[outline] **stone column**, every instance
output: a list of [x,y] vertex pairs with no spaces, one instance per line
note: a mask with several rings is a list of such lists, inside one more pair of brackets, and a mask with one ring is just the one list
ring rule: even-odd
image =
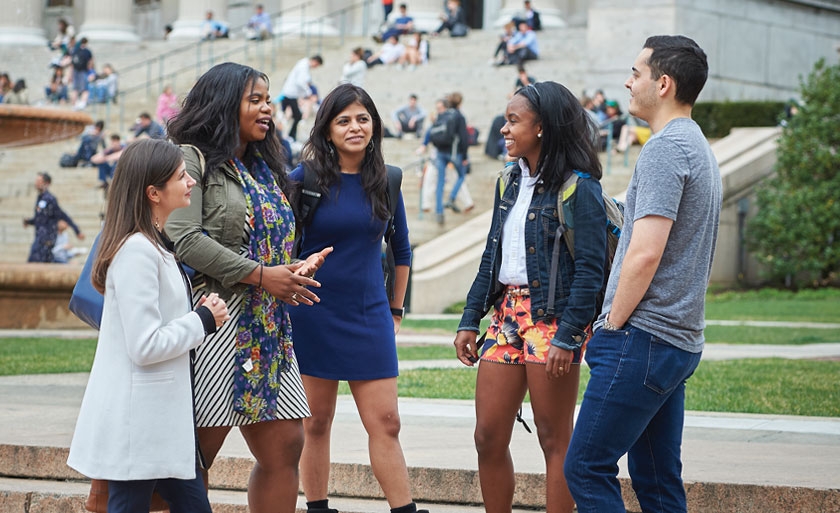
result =
[[[569,9],[576,4],[582,3],[582,0],[531,0],[532,7],[539,12],[540,16],[541,25],[543,29],[565,27],[567,23],[564,16],[565,10]],[[496,27],[501,27],[512,19],[516,15],[523,12],[523,0],[503,0],[501,9],[494,25]]]
[[[316,0],[300,8],[289,9],[284,7],[282,17],[275,19],[273,28],[274,32],[290,35],[298,35],[303,36],[307,34],[311,36],[334,36],[339,35],[338,17],[331,17],[324,19],[325,15],[335,12],[346,6],[348,2],[341,0]],[[345,30],[350,31],[351,27],[345,25]],[[347,15],[352,16],[353,12]]]
[[34,46],[45,46],[47,42],[42,26],[43,14],[43,2],[36,0],[8,0],[3,7],[3,15],[0,19],[0,45],[17,46],[21,45]]
[[[420,31],[431,32],[435,30],[439,27],[441,22],[439,17],[443,12],[443,0],[404,0],[408,8],[408,14],[414,18],[415,25],[415,29]],[[383,12],[381,7],[381,3],[376,3],[378,8],[373,19],[377,20],[381,23]],[[392,19],[398,15],[398,5],[404,1],[398,0],[394,0],[394,10],[390,17]]]
[[134,7],[132,0],[85,0],[85,19],[79,30],[80,34],[93,42],[109,41],[118,42],[138,42],[140,37],[136,34],[132,16]]
[[[206,18],[206,12],[209,10],[214,12],[214,19],[228,23],[227,0],[180,0],[178,3],[178,17],[173,23],[173,31],[169,34],[169,39],[193,40],[199,40],[203,35],[201,31],[201,26]],[[231,36],[235,37],[239,35],[233,33],[235,27],[231,26]]]

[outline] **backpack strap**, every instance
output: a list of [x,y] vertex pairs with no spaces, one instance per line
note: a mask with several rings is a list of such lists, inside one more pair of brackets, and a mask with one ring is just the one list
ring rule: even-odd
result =
[[205,170],[206,165],[205,158],[203,153],[200,149],[193,145],[189,144],[180,144],[179,147],[183,153],[186,151],[193,151],[197,157],[199,163],[200,175],[203,180],[206,169]]
[[565,212],[565,203],[572,195],[575,192],[578,180],[584,176],[575,171],[563,184],[557,194],[557,213],[559,220],[559,224],[555,234],[550,270],[548,297],[547,315],[552,316],[555,312],[554,301],[559,263],[560,248],[561,238],[565,240],[566,245],[573,259],[574,259],[574,222],[571,215],[568,224]]
[[300,163],[304,173],[303,183],[298,200],[296,216],[296,223],[298,228],[296,231],[292,252],[292,258],[298,258],[303,235],[303,227],[308,225],[320,201],[322,195],[318,187],[316,174],[305,165],[305,161]]
[[387,172],[388,192],[388,204],[390,213],[390,217],[384,235],[387,244],[395,231],[394,221],[396,210],[398,205],[402,179],[403,175],[402,170],[398,167],[390,165],[386,165]]
[[301,166],[304,172],[303,186],[299,198],[299,212],[300,218],[299,223],[303,226],[308,225],[314,212],[320,201],[322,195],[317,184],[317,177],[314,171],[308,168],[304,162],[301,162]]
[[389,301],[393,300],[395,296],[395,260],[392,246],[389,241],[395,232],[395,214],[399,201],[402,178],[402,170],[396,166],[386,165],[388,186],[388,204],[390,213],[390,217],[386,225],[385,231],[383,236],[385,245],[384,250],[383,273],[384,273],[386,293]]

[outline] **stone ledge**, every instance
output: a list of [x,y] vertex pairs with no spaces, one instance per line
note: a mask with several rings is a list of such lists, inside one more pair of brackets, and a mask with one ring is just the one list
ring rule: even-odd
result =
[[[840,489],[822,489],[798,487],[749,485],[726,483],[691,482],[686,484],[689,511],[693,513],[717,513],[721,511],[736,511],[740,513],[789,513],[793,511],[840,511]],[[418,502],[457,505],[470,509],[482,503],[477,472],[472,470],[411,467],[409,471],[414,497]],[[0,445],[0,475],[19,479],[60,480],[85,480],[85,478],[66,466],[68,448],[31,446]],[[382,493],[368,465],[356,464],[331,463],[330,496],[369,500],[382,499]],[[227,491],[238,492],[245,490],[253,462],[250,458],[219,458],[213,466],[210,482],[211,490],[220,493]],[[516,508],[544,508],[545,475],[538,473],[517,473],[515,503]],[[621,479],[622,492],[628,512],[639,512],[640,508],[628,479]],[[6,509],[5,504],[22,503],[19,496],[0,488],[0,513],[25,509]],[[41,491],[28,492],[45,496],[37,499],[50,507],[43,509],[30,509],[26,511],[60,511],[52,507],[56,498]],[[241,511],[235,508],[223,511]]]
[[40,263],[24,264],[2,263],[0,267],[0,329],[75,329],[87,326],[69,311],[68,306],[72,291],[82,269],[82,265],[72,264],[44,264]]

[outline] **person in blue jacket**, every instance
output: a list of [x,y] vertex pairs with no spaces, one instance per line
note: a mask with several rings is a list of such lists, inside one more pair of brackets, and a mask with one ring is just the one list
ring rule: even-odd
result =
[[318,273],[320,302],[309,307],[290,308],[295,349],[312,417],[304,419],[305,441],[300,465],[301,481],[310,513],[335,513],[328,506],[328,494],[330,430],[335,413],[338,383],[342,379],[348,382],[368,437],[371,465],[393,513],[413,513],[417,510],[411,494],[406,464],[399,439],[400,423],[397,396],[398,370],[395,337],[402,319],[411,255],[405,209],[401,194],[394,215],[394,231],[389,243],[393,248],[396,276],[393,297],[390,301],[384,284],[382,265],[382,241],[391,213],[388,190],[388,175],[382,152],[382,120],[370,96],[363,88],[347,83],[338,86],[324,98],[303,153],[302,163],[290,174],[292,181],[303,182],[305,173],[314,173],[322,195],[314,213],[302,228],[300,259],[328,247],[334,247],[333,256],[326,260]]
[[28,262],[54,262],[53,250],[58,232],[57,225],[59,220],[64,220],[76,234],[77,238],[83,241],[84,235],[75,223],[60,207],[57,200],[49,190],[51,179],[50,175],[44,171],[36,175],[34,184],[38,194],[35,205],[34,215],[30,218],[24,218],[23,223],[24,227],[35,226],[35,238],[31,247]]
[[[546,465],[546,513],[571,513],[575,505],[564,478],[564,460],[573,428],[573,418],[578,391],[581,356],[599,303],[599,294],[603,287],[606,258],[606,212],[600,184],[601,167],[594,144],[596,128],[570,90],[555,82],[541,82],[518,89],[507,105],[502,133],[510,157],[518,159],[501,176],[496,190],[491,228],[477,275],[470,289],[454,343],[459,361],[471,367],[480,359],[476,385],[476,416],[475,441],[482,494],[487,511],[511,511],[514,490],[514,470],[509,448],[514,421],[527,391]],[[558,231],[560,224],[557,202],[561,189],[574,222],[574,257]],[[486,335],[478,340],[479,322],[492,307],[493,313]]]

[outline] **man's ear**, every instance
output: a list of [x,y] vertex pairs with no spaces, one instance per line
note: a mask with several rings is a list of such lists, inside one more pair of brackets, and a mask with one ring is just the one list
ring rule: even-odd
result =
[[663,74],[658,81],[658,87],[657,92],[659,96],[663,98],[669,96],[675,96],[676,92],[676,83],[670,75]]

